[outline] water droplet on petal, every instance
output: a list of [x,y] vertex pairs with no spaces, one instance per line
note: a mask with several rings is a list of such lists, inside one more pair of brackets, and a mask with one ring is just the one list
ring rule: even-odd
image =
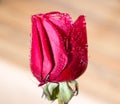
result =
[[83,62],[82,58],[80,61],[80,64],[84,63]]

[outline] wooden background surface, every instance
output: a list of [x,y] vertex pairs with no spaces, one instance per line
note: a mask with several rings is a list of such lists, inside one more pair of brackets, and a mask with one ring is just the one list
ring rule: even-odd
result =
[[79,83],[80,90],[85,92],[97,99],[108,102],[108,104],[120,104],[120,1],[118,0],[0,0],[0,58],[4,58],[10,62],[27,69],[26,72],[30,72],[29,67],[29,61],[30,41],[31,21],[30,19],[32,14],[41,13],[52,11],[58,11],[70,13],[70,14],[74,21],[80,14],[84,14],[86,15],[88,39],[89,45],[89,63],[86,73],[78,79]]

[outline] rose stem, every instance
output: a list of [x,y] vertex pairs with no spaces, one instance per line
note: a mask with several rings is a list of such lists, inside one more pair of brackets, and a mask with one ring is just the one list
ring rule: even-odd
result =
[[69,103],[64,103],[59,97],[58,99],[58,104],[67,104]]
[[59,97],[58,100],[58,104],[63,104],[63,102]]

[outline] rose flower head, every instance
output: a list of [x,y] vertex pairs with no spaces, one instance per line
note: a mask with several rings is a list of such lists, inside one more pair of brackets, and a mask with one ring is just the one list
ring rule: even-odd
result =
[[40,83],[40,85],[42,85],[48,82],[54,82],[56,83],[61,82],[74,80],[80,76],[86,69],[88,62],[88,47],[87,40],[86,27],[85,16],[83,15],[79,16],[77,20],[74,23],[68,13],[53,12],[49,12],[51,13],[41,14],[37,14],[32,16],[32,34],[31,53],[31,62],[30,60],[31,65],[31,69],[33,74],[37,79]]

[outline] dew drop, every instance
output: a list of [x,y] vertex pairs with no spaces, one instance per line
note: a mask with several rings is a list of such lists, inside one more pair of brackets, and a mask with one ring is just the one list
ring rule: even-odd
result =
[[50,75],[48,74],[46,77],[46,81],[49,79]]
[[84,63],[83,62],[82,58],[80,61],[80,64]]
[[75,47],[74,48],[73,46],[72,51],[75,51]]

